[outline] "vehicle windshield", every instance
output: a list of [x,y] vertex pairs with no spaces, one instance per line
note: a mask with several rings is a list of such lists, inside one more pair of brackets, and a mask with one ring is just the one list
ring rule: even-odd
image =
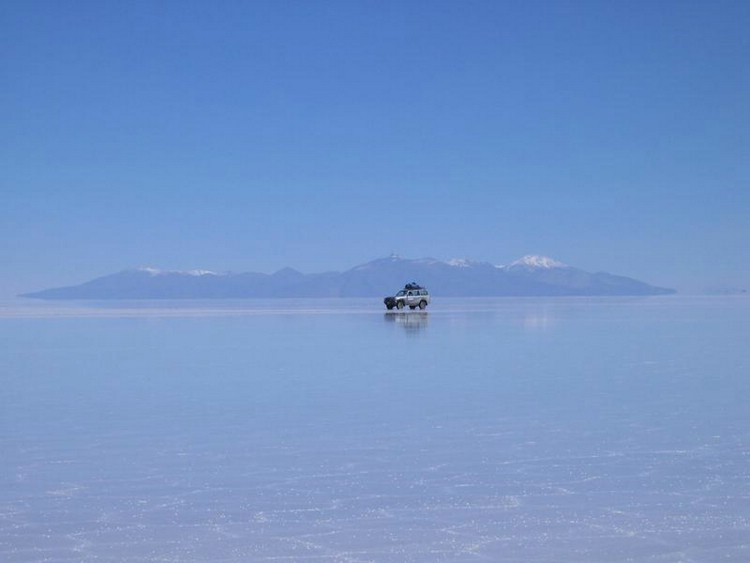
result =
[[397,298],[399,296],[403,296],[407,293],[403,290],[401,290],[396,294]]

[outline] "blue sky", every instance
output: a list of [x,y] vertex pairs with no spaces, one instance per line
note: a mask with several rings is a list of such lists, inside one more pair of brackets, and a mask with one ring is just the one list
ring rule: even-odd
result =
[[528,253],[544,254],[585,269],[630,275],[657,284],[689,290],[718,285],[750,286],[750,2],[588,1],[544,2],[354,2],[261,1],[245,2],[67,2],[5,1],[0,8],[1,136],[0,296],[78,282],[133,266],[271,272],[288,265],[306,272],[344,269],[394,251],[406,257],[469,258],[504,264]]

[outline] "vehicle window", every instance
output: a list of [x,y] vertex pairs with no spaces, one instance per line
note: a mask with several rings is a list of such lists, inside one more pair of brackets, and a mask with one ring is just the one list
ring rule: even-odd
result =
[[400,290],[396,295],[397,296],[404,296],[406,294],[404,290]]

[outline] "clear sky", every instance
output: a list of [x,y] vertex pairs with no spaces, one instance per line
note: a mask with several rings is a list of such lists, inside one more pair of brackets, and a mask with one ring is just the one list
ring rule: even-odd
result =
[[0,261],[0,296],[73,283],[134,266],[271,272],[288,265],[305,272],[340,270],[395,252],[407,257],[464,257],[504,264],[526,254],[544,254],[585,269],[629,275],[656,284],[691,290],[715,285],[750,286],[750,1],[703,1],[223,1],[136,2],[6,0],[0,4],[1,81],[0,96]]

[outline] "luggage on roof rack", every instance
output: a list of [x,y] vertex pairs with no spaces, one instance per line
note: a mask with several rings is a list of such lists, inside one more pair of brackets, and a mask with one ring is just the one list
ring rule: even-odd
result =
[[405,290],[416,290],[423,289],[422,287],[415,282],[410,282],[412,283],[407,283],[405,286]]

